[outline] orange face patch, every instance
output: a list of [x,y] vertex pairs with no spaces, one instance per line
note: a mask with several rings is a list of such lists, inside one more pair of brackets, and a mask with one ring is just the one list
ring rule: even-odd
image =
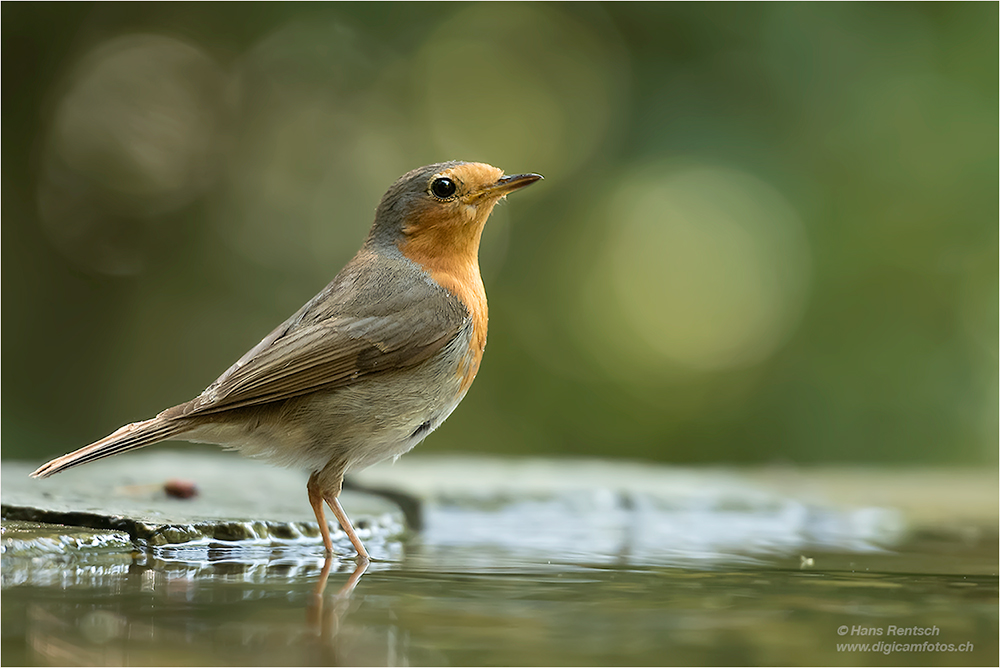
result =
[[[476,374],[486,341],[488,314],[486,295],[480,274],[478,255],[481,234],[493,207],[504,193],[493,189],[504,174],[501,169],[482,163],[465,163],[447,169],[433,176],[428,182],[427,198],[406,223],[400,249],[405,256],[423,267],[437,283],[460,299],[467,309],[473,322],[470,365],[463,383],[464,388],[470,385]],[[430,189],[431,183],[440,178],[450,178],[457,186],[454,196],[446,199],[435,198]]]

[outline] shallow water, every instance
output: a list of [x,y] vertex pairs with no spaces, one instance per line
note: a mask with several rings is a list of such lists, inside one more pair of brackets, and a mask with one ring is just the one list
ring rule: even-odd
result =
[[[995,558],[984,546],[958,560],[931,552],[873,552],[865,555],[812,553],[812,567],[801,556],[711,569],[636,566],[623,557],[590,564],[574,559],[529,560],[517,552],[489,546],[442,546],[413,541],[389,546],[346,596],[339,593],[355,568],[350,560],[334,561],[324,593],[315,594],[324,562],[312,549],[201,549],[189,560],[177,549],[162,558],[146,553],[110,553],[62,563],[36,564],[32,575],[13,583],[6,563],[2,613],[4,665],[780,665],[995,665],[997,661],[997,578],[995,574],[963,575],[948,572],[986,570]],[[948,646],[882,649],[892,641],[941,643]],[[894,636],[892,627],[928,629],[932,636]],[[838,644],[881,642],[880,648],[838,648]]]
[[[992,665],[998,664],[998,545],[995,524],[939,522],[922,528],[893,507],[824,505],[710,476],[658,471],[645,486],[638,470],[618,471],[622,485],[595,486],[581,464],[560,477],[545,469],[536,489],[531,482],[531,468],[497,475],[520,486],[517,490],[461,475],[464,487],[411,490],[425,500],[420,534],[366,537],[375,560],[356,583],[351,558],[324,560],[317,540],[249,544],[212,541],[138,549],[119,532],[74,530],[72,549],[54,549],[66,529],[4,522],[2,657],[4,665]],[[393,470],[402,479],[427,480],[414,468]],[[604,467],[594,470],[605,483],[614,476]],[[979,495],[995,506],[994,491]]]

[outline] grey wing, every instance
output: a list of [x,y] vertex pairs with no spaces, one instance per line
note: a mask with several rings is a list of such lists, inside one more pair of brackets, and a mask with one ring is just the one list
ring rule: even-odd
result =
[[460,302],[444,289],[422,282],[410,284],[367,306],[352,302],[351,316],[342,315],[328,293],[334,288],[333,284],[266,337],[195,399],[178,407],[183,416],[205,415],[235,408],[258,405],[291,398],[319,390],[336,389],[367,375],[411,367],[431,357],[459,333],[469,316]]

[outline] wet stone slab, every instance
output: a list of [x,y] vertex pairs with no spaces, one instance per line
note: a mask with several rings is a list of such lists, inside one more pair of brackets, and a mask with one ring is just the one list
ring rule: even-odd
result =
[[122,531],[78,528],[67,534],[66,526],[34,522],[18,521],[9,521],[0,526],[0,552],[5,560],[12,557],[29,558],[39,557],[61,552],[80,552],[85,551],[95,553],[131,552],[135,548],[128,533]]
[[[251,545],[321,545],[320,533],[306,496],[305,472],[277,468],[226,453],[160,450],[100,461],[41,480],[29,478],[36,465],[17,462],[3,462],[1,496],[4,525],[4,555],[9,556],[34,551],[86,551],[127,540],[130,547],[162,548],[197,543]],[[405,530],[403,514],[395,503],[374,495],[347,490],[340,496],[362,539],[377,547]],[[11,525],[12,521],[65,525],[62,529]],[[349,547],[346,537],[328,516],[335,541]]]
[[504,564],[626,564],[651,567],[716,568],[780,563],[793,568],[852,568],[862,554],[866,563],[894,572],[940,572],[942,555],[964,555],[958,564],[953,556],[947,568],[969,573],[996,573],[996,475],[988,471],[769,467],[750,468],[680,467],[643,462],[576,459],[526,459],[413,453],[393,464],[381,463],[355,475],[360,484],[399,490],[420,498],[426,527],[420,536],[424,552],[443,564],[459,558],[477,559],[493,570]]
[[[413,454],[360,472],[353,479],[381,496],[344,489],[343,503],[376,560],[402,558],[460,570],[473,565],[493,571],[622,565],[706,569],[780,564],[794,568],[853,568],[859,557],[888,572],[941,572],[940,555],[952,555],[948,572],[996,573],[996,480],[987,473],[887,470],[682,468],[641,462]],[[15,554],[101,551],[100,541],[126,540],[144,557],[185,565],[183,573],[213,578],[212,562],[258,575],[319,568],[320,538],[305,493],[306,474],[207,450],[153,450],[83,466],[42,481],[27,478],[33,466],[11,463],[2,465],[5,575]],[[66,524],[40,537],[12,529],[12,520]],[[349,559],[354,553],[342,531],[334,532],[340,556]],[[96,538],[87,532],[97,529],[119,532],[118,538]],[[403,549],[404,525],[416,539]]]

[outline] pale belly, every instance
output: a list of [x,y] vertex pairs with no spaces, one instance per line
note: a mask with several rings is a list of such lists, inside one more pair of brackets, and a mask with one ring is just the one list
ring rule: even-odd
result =
[[416,446],[452,413],[464,396],[463,369],[467,367],[467,338],[460,335],[436,357],[415,368],[399,372],[375,375],[334,391],[301,397],[251,411],[252,419],[235,422],[219,422],[203,424],[184,436],[185,440],[218,444],[249,457],[261,458],[279,465],[321,469],[337,461],[344,471],[360,469],[386,459],[400,456]]

